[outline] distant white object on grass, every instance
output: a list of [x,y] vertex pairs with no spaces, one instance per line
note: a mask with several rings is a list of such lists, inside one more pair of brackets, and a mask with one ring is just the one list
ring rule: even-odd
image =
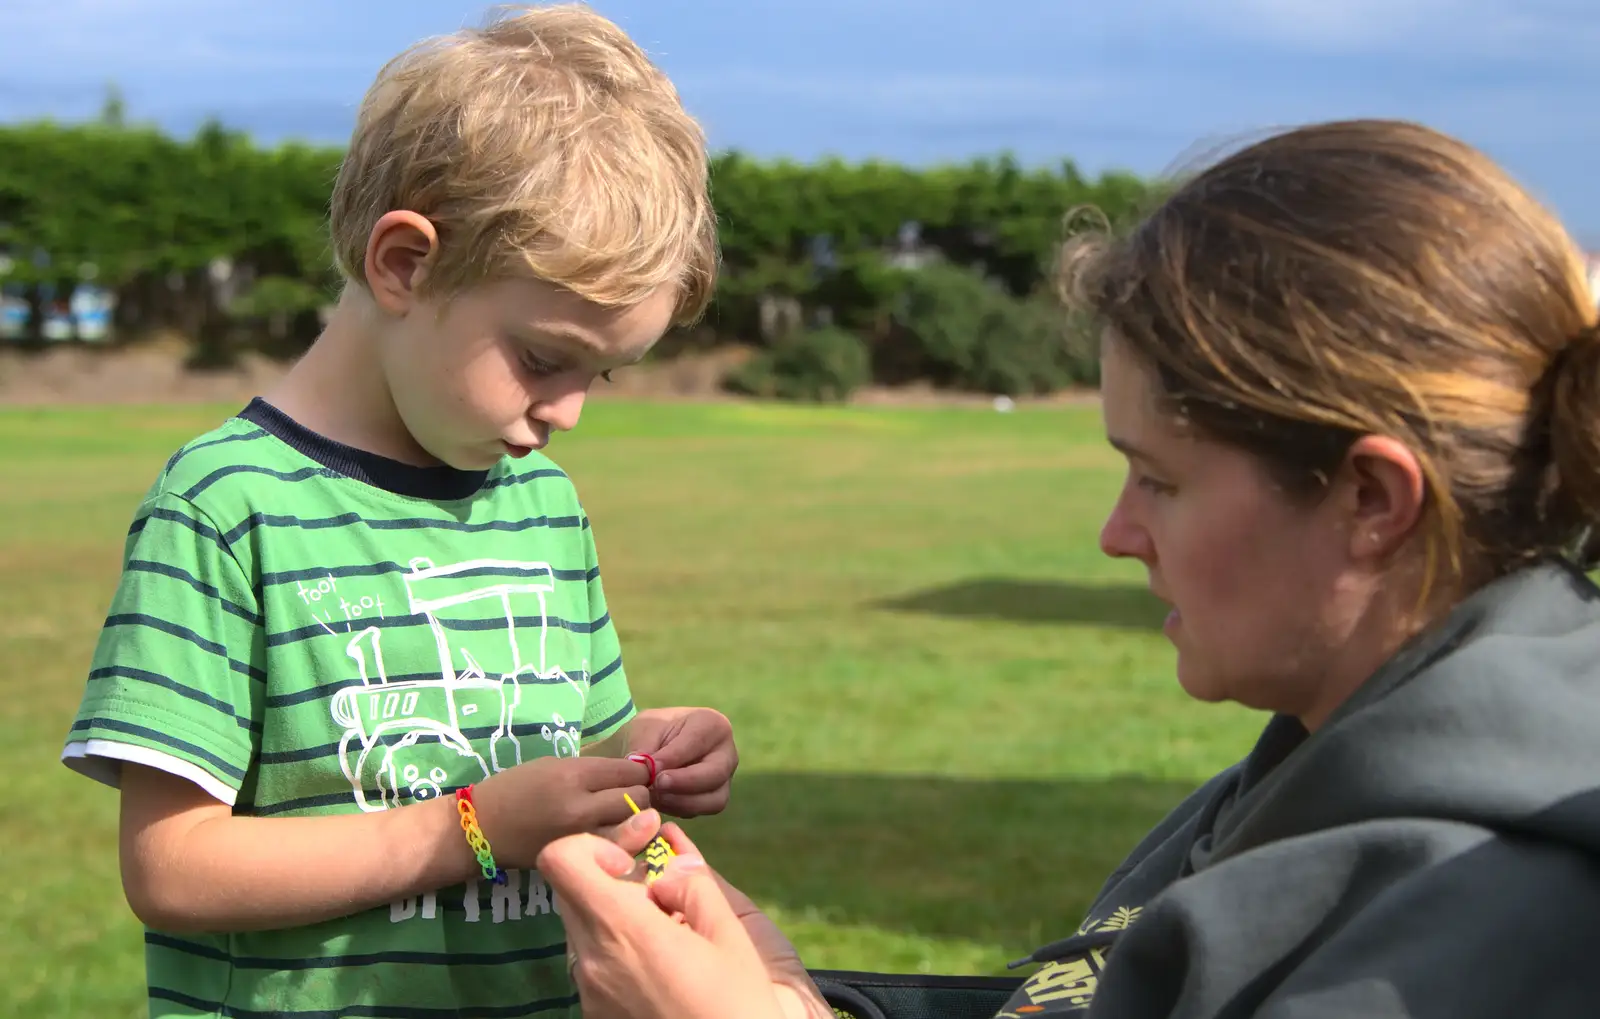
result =
[[1009,412],[1014,409],[1015,405],[1014,401],[1010,397],[1003,395],[995,397],[993,403],[994,409],[998,412],[1004,413]]

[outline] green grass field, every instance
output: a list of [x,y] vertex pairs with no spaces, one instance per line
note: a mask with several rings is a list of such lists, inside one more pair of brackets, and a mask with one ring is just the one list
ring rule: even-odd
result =
[[[1101,442],[1097,410],[825,409],[756,405],[595,402],[577,434],[559,437],[550,453],[574,478],[591,515],[636,698],[642,705],[712,704],[733,718],[743,759],[728,812],[687,826],[717,866],[777,915],[812,965],[906,971],[1001,972],[1005,961],[1069,930],[1105,875],[1143,831],[1197,782],[1247,751],[1260,720],[1238,709],[1190,703],[1172,680],[1172,657],[1138,565],[1104,559],[1096,535],[1121,477],[1121,461]],[[0,1015],[43,1019],[131,1019],[144,1014],[141,935],[119,892],[115,794],[70,774],[57,760],[116,573],[129,514],[170,450],[235,408],[152,407],[0,411],[0,770],[9,777],[0,822]]]

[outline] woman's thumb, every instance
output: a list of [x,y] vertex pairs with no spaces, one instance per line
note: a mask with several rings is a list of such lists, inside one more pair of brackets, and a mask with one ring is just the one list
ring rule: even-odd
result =
[[651,885],[650,891],[660,907],[666,912],[680,914],[691,929],[721,949],[756,958],[756,952],[745,928],[724,894],[715,877],[702,858],[692,855],[683,855],[672,859],[659,879]]

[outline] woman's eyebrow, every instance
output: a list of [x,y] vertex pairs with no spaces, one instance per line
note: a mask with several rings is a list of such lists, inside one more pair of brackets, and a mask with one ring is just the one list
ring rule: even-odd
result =
[[1152,464],[1159,464],[1161,460],[1134,444],[1117,436],[1108,436],[1108,443],[1129,458]]

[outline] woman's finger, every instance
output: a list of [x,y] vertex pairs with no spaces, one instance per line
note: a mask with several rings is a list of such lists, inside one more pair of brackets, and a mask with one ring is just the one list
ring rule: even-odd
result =
[[739,917],[731,907],[717,879],[699,856],[689,855],[672,858],[659,880],[650,887],[651,895],[665,912],[680,914],[691,929],[727,954],[737,967],[757,967],[761,973],[766,971],[761,957]]
[[[695,844],[678,824],[667,822],[660,827],[660,834],[680,857],[704,858]],[[759,907],[746,895],[728,882],[713,867],[712,875],[717,882],[734,913],[741,917],[760,912]]]
[[683,856],[697,856],[704,858],[697,847],[680,825],[672,822],[665,822],[659,829],[660,833],[676,854]]
[[588,833],[581,833],[552,840],[536,857],[535,868],[553,888],[563,904],[563,916],[569,928],[578,927],[583,933],[615,912],[615,904],[628,886],[618,880],[634,866],[633,856],[615,843]]

